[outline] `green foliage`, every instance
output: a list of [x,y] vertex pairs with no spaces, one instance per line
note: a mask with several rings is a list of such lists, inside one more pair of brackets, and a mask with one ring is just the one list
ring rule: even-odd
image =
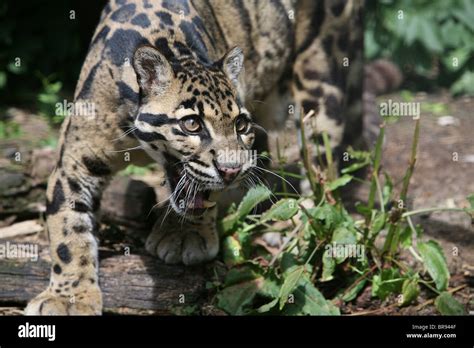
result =
[[7,139],[16,138],[20,136],[22,132],[21,133],[21,129],[20,125],[12,121],[0,121],[0,139]]
[[441,314],[446,315],[465,315],[467,314],[465,309],[459,302],[455,300],[451,294],[447,292],[443,292],[437,297],[435,301],[435,305]]
[[438,290],[444,290],[447,288],[449,281],[449,272],[446,260],[442,250],[438,243],[434,241],[429,241],[425,243],[420,242],[417,245],[418,250],[430,275],[434,281]]
[[[100,15],[100,10],[104,3],[100,1],[94,2],[79,2],[72,0],[57,1],[53,0],[19,1],[5,0],[0,2],[0,88],[1,106],[21,105],[38,108],[45,115],[51,117],[54,124],[61,120],[60,115],[56,118],[51,106],[54,105],[56,97],[61,93],[70,100],[72,95],[87,48]],[[46,84],[44,76],[48,76]]]
[[365,19],[365,54],[368,59],[387,57],[403,68],[406,75],[406,80],[410,80],[415,88],[425,89],[434,85],[450,88],[453,94],[465,94],[474,95],[473,83],[474,65],[474,42],[472,38],[474,34],[474,3],[469,0],[436,1],[426,0],[415,1],[407,0],[388,0],[384,1],[368,1]]
[[[261,186],[254,187],[246,195],[238,207],[233,207],[219,225],[220,233],[224,236],[221,249],[228,271],[223,284],[216,284],[216,305],[230,314],[239,315],[253,314],[310,315],[340,315],[340,303],[354,301],[366,287],[371,286],[371,296],[404,306],[416,303],[422,286],[437,295],[436,306],[441,314],[462,314],[462,306],[447,292],[449,284],[449,272],[443,252],[435,241],[422,242],[423,232],[421,226],[414,226],[410,219],[412,215],[436,209],[408,211],[398,205],[399,197],[395,196],[392,181],[388,173],[382,173],[380,167],[384,133],[383,128],[373,152],[349,151],[352,162],[341,177],[316,183],[315,190],[296,199],[284,197],[259,214],[251,214],[255,207],[272,195],[268,188]],[[364,181],[371,189],[366,204],[359,204],[357,208],[362,218],[358,220],[348,213],[339,197],[338,190],[355,179],[347,173],[364,166],[370,166],[372,175],[369,181]],[[277,251],[258,247],[253,241],[259,239],[264,232],[280,232],[285,241]],[[410,164],[403,179],[403,196],[407,193],[416,154],[419,132],[418,125],[415,130]],[[408,249],[417,256],[417,263],[409,265],[398,257],[401,249]],[[383,230],[387,233],[383,247],[377,246],[375,242]],[[274,221],[286,222],[286,227],[275,230]],[[473,215],[472,208],[454,210]],[[467,198],[474,206],[474,195]],[[314,207],[305,208],[311,200]],[[313,170],[313,166],[305,167],[306,171]]]

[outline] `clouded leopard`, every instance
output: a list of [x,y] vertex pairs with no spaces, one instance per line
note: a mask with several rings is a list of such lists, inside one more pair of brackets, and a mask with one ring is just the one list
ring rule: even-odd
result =
[[329,133],[332,146],[336,148],[359,133],[362,123],[355,106],[361,99],[361,11],[359,1],[287,0],[114,0],[105,6],[79,77],[74,102],[92,105],[93,115],[67,117],[62,126],[57,165],[49,180],[47,192],[47,224],[51,247],[52,268],[50,286],[30,302],[26,314],[102,314],[102,296],[98,281],[98,255],[95,231],[101,193],[113,175],[130,163],[123,160],[122,149],[138,148],[131,156],[132,163],[143,164],[152,161],[159,164],[164,178],[161,184],[168,195],[173,214],[185,217],[182,224],[155,225],[146,243],[147,250],[167,263],[195,264],[213,259],[219,252],[219,242],[216,230],[216,196],[228,187],[243,183],[255,164],[252,156],[223,156],[223,153],[248,153],[259,138],[260,125],[277,126],[292,117],[287,111],[288,102],[294,107],[294,114],[313,112],[314,128]]

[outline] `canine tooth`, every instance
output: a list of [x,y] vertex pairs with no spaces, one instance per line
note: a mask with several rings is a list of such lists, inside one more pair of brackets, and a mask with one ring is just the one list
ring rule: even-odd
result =
[[216,204],[216,202],[205,200],[203,202],[203,207],[206,208],[210,208],[215,206]]

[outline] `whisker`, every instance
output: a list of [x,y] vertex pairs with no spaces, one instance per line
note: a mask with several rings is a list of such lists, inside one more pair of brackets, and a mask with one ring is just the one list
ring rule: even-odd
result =
[[134,126],[130,126],[129,125],[130,129],[126,131],[121,135],[118,137],[114,139],[112,139],[112,143],[113,142],[117,141],[138,129],[137,127],[133,125]]
[[301,196],[299,192],[298,192],[290,182],[281,176],[268,170],[263,168],[259,166],[254,166],[253,168],[257,169],[255,170],[260,170],[273,175],[287,183],[294,191],[300,198]]
[[142,149],[144,148],[140,145],[137,146],[132,148],[131,148],[120,150],[110,150],[105,152],[113,153],[117,153],[129,151],[140,149]]

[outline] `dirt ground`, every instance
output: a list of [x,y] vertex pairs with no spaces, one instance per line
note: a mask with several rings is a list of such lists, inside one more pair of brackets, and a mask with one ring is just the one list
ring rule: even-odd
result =
[[[446,94],[429,95],[421,93],[415,95],[414,100],[422,105],[420,138],[416,168],[410,185],[408,206],[410,210],[435,207],[468,207],[467,196],[474,193],[474,125],[474,98],[464,98],[454,99]],[[14,180],[21,181],[18,196],[27,201],[22,203],[20,211],[6,211],[9,207],[4,197],[0,207],[0,228],[18,221],[36,219],[44,209],[44,197],[45,181],[54,163],[54,150],[44,146],[58,135],[55,131],[51,131],[44,120],[38,116],[18,110],[8,112],[13,120],[22,126],[22,134],[18,137],[0,142],[0,189],[9,191],[9,185],[16,185]],[[466,286],[455,295],[463,303],[472,303],[472,290],[474,286],[474,230],[471,218],[455,211],[417,215],[413,222],[423,225],[425,239],[436,239],[444,248],[452,275],[451,287]],[[383,155],[383,169],[392,176],[398,189],[408,164],[415,123],[412,118],[405,117],[395,122],[389,122],[386,127],[386,138]],[[357,301],[346,308],[342,312],[366,311],[372,314],[428,314],[437,313],[427,307],[419,308],[415,306],[400,310],[389,306],[384,310],[376,312],[377,307],[388,305],[373,301],[370,297],[370,292],[364,292]],[[2,174],[2,170],[14,167],[26,173],[23,177]],[[432,105],[438,103],[445,105],[444,109],[435,113],[424,110],[423,105]],[[3,309],[0,313],[21,314],[20,309],[13,307]],[[390,99],[401,100],[400,93],[380,97],[379,101]],[[360,187],[354,197],[364,197],[364,187]],[[16,153],[20,153],[24,157],[19,161],[14,161]],[[33,196],[25,195],[25,190],[36,191]],[[40,244],[45,244],[44,234],[40,234]],[[38,237],[29,235],[26,239],[33,240]]]

